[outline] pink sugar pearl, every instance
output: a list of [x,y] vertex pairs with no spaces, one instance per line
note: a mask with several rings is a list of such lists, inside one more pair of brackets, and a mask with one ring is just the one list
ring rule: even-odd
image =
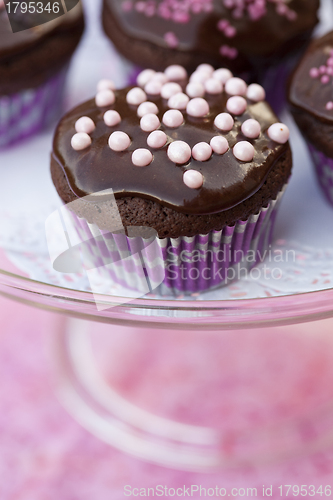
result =
[[76,132],[80,133],[81,132],[88,134],[92,133],[95,129],[95,124],[91,118],[86,116],[83,116],[77,120],[75,124],[75,128]]
[[178,110],[169,110],[164,113],[163,118],[162,120],[164,125],[168,127],[173,128],[179,127],[183,123],[184,119],[183,114]]
[[247,141],[241,141],[237,143],[236,143],[234,147],[233,148],[233,153],[236,158],[241,161],[248,162],[252,161],[254,156],[255,151],[253,145]]
[[190,100],[187,105],[186,110],[188,115],[195,117],[202,117],[206,116],[209,112],[209,107],[208,102],[204,99],[200,97],[198,97]]
[[195,145],[192,149],[192,155],[195,160],[200,161],[206,161],[211,157],[212,153],[212,149],[210,145],[208,143],[204,142],[200,142]]
[[159,81],[158,80],[154,81],[155,80],[151,80],[145,85],[144,89],[147,94],[154,95],[160,95],[163,84]]
[[102,79],[98,82],[97,87],[97,91],[99,92],[105,90],[110,90],[114,91],[116,87],[113,81],[108,79]]
[[234,120],[232,116],[228,113],[219,113],[221,114],[217,115],[214,121],[214,125],[220,130],[227,132],[231,131],[234,125]]
[[290,133],[288,128],[285,124],[281,123],[274,123],[274,124],[270,126],[267,132],[269,138],[273,141],[281,144],[285,144],[288,141]]
[[198,82],[190,82],[186,87],[186,92],[190,98],[201,97],[203,97],[205,94],[205,88],[203,84]]
[[119,113],[117,111],[113,110],[107,110],[103,117],[104,121],[107,126],[112,127],[120,123],[121,121],[121,117]]
[[225,137],[221,136],[215,136],[210,140],[210,145],[214,153],[221,155],[225,153],[229,149],[229,145],[227,140]]
[[147,114],[152,113],[156,114],[156,116],[159,112],[159,110],[156,104],[152,102],[148,101],[144,101],[146,102],[141,103],[138,108],[137,110],[137,114],[140,118]]
[[321,83],[324,84],[325,84],[329,83],[330,79],[328,75],[326,74],[322,76],[321,79]]
[[164,84],[161,90],[161,97],[165,99],[168,99],[174,95],[182,92],[182,88],[181,87],[178,83],[173,82],[169,82]]
[[213,72],[213,78],[217,79],[218,80],[223,84],[224,84],[230,79],[234,76],[233,75],[230,70],[229,70],[225,68],[220,68]]
[[197,189],[203,186],[203,176],[200,172],[190,169],[192,170],[187,170],[183,175],[183,181],[186,186],[192,189]]
[[229,98],[226,104],[226,107],[229,112],[237,116],[241,115],[246,111],[247,105],[247,101],[242,97],[238,96],[234,96],[230,98]]
[[109,89],[108,89],[100,91],[96,95],[95,102],[98,107],[105,107],[111,105],[115,102],[115,95],[113,91]]
[[235,96],[242,96],[246,95],[247,89],[247,85],[245,81],[237,77],[233,77],[228,80],[227,81],[225,85],[225,91],[229,94]]
[[249,138],[254,139],[259,137],[261,131],[261,127],[259,122],[257,120],[253,119],[249,119],[245,121],[244,121],[241,127],[241,130],[245,137]]
[[119,152],[126,150],[129,146],[131,142],[130,137],[125,133],[121,131],[115,131],[110,135],[108,143],[110,148],[114,151]]
[[155,130],[157,131],[154,131],[148,136],[147,141],[148,146],[152,148],[157,149],[162,147],[166,145],[167,140],[167,136],[164,132],[160,130]]
[[166,73],[160,72],[156,72],[152,77],[150,81],[159,82],[163,85],[168,82],[168,77],[164,74]]
[[139,87],[134,87],[127,93],[126,98],[127,103],[131,105],[139,105],[148,99],[145,92]]
[[326,106],[326,110],[333,110],[333,101],[328,101],[330,102],[327,102]]
[[177,81],[188,78],[187,77],[187,72],[185,68],[183,66],[179,65],[171,65],[166,68],[164,72],[170,81]]
[[140,87],[144,87],[152,78],[156,72],[154,70],[150,69],[146,69],[139,73],[139,74],[137,78],[137,83]]
[[183,110],[186,109],[187,105],[189,101],[189,97],[185,94],[181,92],[178,93],[170,97],[168,101],[168,106],[173,109]]
[[151,113],[148,113],[141,118],[140,122],[140,126],[143,131],[147,132],[151,132],[155,130],[160,126],[160,122],[158,118],[155,114]]
[[87,133],[81,132],[76,134],[72,137],[71,141],[71,145],[74,150],[79,151],[85,149],[90,146],[92,142],[91,138]]
[[257,102],[264,101],[266,97],[266,94],[264,89],[261,85],[254,83],[248,86],[246,95],[248,99],[253,100],[251,101]]
[[211,73],[210,72],[200,71],[195,71],[190,77],[190,82],[202,83],[202,84],[211,77]]
[[190,160],[191,156],[191,148],[186,142],[178,140],[171,143],[168,148],[167,153],[168,156],[171,161],[177,164],[184,164],[186,163]]
[[153,158],[153,156],[151,152],[147,149],[143,148],[140,148],[135,150],[132,154],[132,162],[135,166],[142,167],[147,166],[152,162]]
[[214,71],[214,69],[212,65],[205,63],[203,63],[197,66],[196,71],[210,73],[211,75]]
[[218,94],[222,93],[223,89],[223,84],[218,80],[213,78],[209,78],[211,79],[206,80],[204,84],[206,92],[210,94]]

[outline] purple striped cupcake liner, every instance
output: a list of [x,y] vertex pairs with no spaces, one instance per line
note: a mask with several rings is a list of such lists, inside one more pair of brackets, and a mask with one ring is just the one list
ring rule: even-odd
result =
[[327,200],[333,205],[333,158],[329,158],[322,152],[315,148],[312,144],[308,143],[308,147],[313,160],[318,181],[321,188]]
[[251,269],[263,260],[271,242],[276,215],[285,187],[284,187],[275,200],[271,200],[267,207],[262,208],[257,215],[252,215],[245,221],[240,220],[232,226],[225,226],[221,231],[212,231],[207,234],[190,237],[166,238],[151,237],[143,240],[140,236],[130,237],[122,233],[115,234],[102,230],[71,212],[70,216],[77,232],[80,241],[85,242],[83,256],[87,268],[97,270],[100,276],[129,290],[144,295],[150,291],[162,295],[171,295],[190,294],[214,289],[228,284],[246,276]]
[[67,64],[57,75],[48,80],[38,87],[24,90],[18,93],[6,96],[0,96],[0,148],[6,147],[17,141],[30,136],[46,128],[60,117],[63,93],[68,68]]

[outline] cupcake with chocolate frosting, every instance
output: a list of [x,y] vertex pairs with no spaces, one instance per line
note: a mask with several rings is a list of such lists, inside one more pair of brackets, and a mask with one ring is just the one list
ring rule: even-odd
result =
[[[10,21],[6,11],[4,0],[0,0],[0,147],[6,146],[45,128],[61,114],[61,103],[66,73],[70,59],[83,33],[84,23],[81,2],[74,2],[74,6],[65,13],[59,17],[50,14],[50,2],[43,1],[29,8],[34,8],[38,13],[40,25],[36,26],[36,19],[27,9],[23,10],[24,5],[16,6],[15,18]],[[8,8],[14,10],[15,6],[12,2]],[[63,9],[61,1],[58,9]],[[66,4],[70,6],[72,2]]]
[[[51,160],[52,178],[62,202],[71,204],[71,211],[79,229],[104,246],[103,255],[107,255],[110,240],[119,230],[119,220],[124,229],[122,234],[117,236],[126,247],[135,236],[135,228],[148,228],[155,232],[155,242],[160,250],[159,264],[164,268],[164,284],[170,292],[198,292],[216,287],[236,279],[240,269],[249,270],[260,260],[270,242],[277,208],[291,171],[292,163],[288,128],[279,121],[265,99],[265,90],[258,84],[248,85],[225,68],[215,69],[204,63],[189,77],[184,67],[173,65],[158,73],[153,70],[144,70],[138,77],[136,87],[115,90],[113,83],[107,80],[100,81],[95,98],[77,107],[64,116],[56,129]],[[134,274],[123,275],[115,265],[113,278],[131,287]],[[156,264],[156,255],[150,255],[145,264],[148,275]],[[201,75],[210,71],[210,78],[202,83]],[[114,198],[107,199],[111,190]]]
[[319,183],[328,201],[333,205],[333,31],[313,41],[293,74],[289,90],[289,99],[293,116],[307,143],[314,162]]

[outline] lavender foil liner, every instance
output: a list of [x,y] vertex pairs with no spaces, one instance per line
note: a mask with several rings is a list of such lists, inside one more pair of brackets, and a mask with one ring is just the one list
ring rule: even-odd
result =
[[101,230],[94,224],[88,223],[71,212],[71,216],[80,240],[87,242],[85,258],[107,279],[130,290],[144,294],[150,291],[162,295],[175,295],[190,294],[214,289],[231,283],[242,277],[261,261],[272,240],[272,235],[277,212],[286,185],[275,200],[271,200],[267,207],[261,209],[259,213],[251,216],[245,221],[238,221],[234,226],[225,226],[221,231],[212,231],[205,235],[197,235],[193,237],[165,238],[152,237],[144,240],[139,237],[128,237],[124,233],[116,234]]
[[327,200],[333,205],[333,158],[330,158],[313,146],[312,144],[308,143],[308,147],[313,160],[318,181],[321,188]]
[[36,88],[24,90],[18,93],[7,96],[0,96],[0,148],[5,147],[17,141],[28,137],[46,128],[53,122],[60,117],[63,93],[68,66],[66,65],[58,74]]

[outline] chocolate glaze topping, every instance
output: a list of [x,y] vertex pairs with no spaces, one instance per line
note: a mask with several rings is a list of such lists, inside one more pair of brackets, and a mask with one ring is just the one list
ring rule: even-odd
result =
[[[167,100],[158,95],[147,95],[147,99],[155,103],[159,108],[160,129],[166,133],[168,139],[166,145],[158,150],[147,146],[148,132],[144,132],[140,127],[140,119],[137,115],[137,106],[128,104],[125,98],[130,88],[115,91],[115,103],[106,107],[97,107],[94,99],[82,104],[63,117],[56,130],[53,146],[53,158],[63,170],[70,188],[78,198],[112,188],[116,198],[135,196],[155,201],[162,205],[186,214],[206,214],[219,212],[235,206],[248,198],[260,189],[274,165],[289,148],[289,143],[280,144],[270,139],[267,133],[268,128],[278,120],[267,103],[247,100],[247,109],[239,116],[233,116],[235,122],[231,131],[224,133],[214,125],[214,119],[219,113],[227,112],[226,104],[230,96],[224,91],[217,95],[205,94],[210,110],[209,114],[203,117],[194,117],[189,115],[183,109],[184,123],[176,128],[169,128],[162,123],[163,115],[169,108]],[[188,162],[182,165],[177,164],[170,160],[167,153],[169,144],[176,140],[185,141],[191,148],[199,142],[209,143],[213,136],[224,136],[228,141],[230,147],[224,155],[213,153],[207,161],[197,161],[192,156]],[[95,129],[90,133],[91,145],[80,151],[74,150],[70,142],[76,132],[75,123],[82,116],[90,117],[96,125]],[[113,151],[108,144],[109,137],[115,131],[122,131],[127,133],[131,140],[130,146],[123,152]],[[240,141],[246,141],[254,146],[254,157],[252,161],[244,162],[237,159],[233,153],[232,147]],[[260,122],[261,131],[259,137],[255,139],[246,138],[241,131],[242,122],[251,118]],[[153,160],[149,165],[142,167],[135,166],[132,162],[132,153],[139,148],[148,149],[153,155]],[[196,189],[189,188],[183,181],[184,172],[190,169],[198,171],[203,175],[203,186]],[[122,119],[120,123],[113,127],[108,127],[103,120],[104,113],[110,109],[118,111]],[[184,89],[187,82],[181,81],[181,85]]]
[[323,122],[329,122],[333,123],[333,31],[323,37],[313,41],[295,71],[292,78],[289,90],[289,100],[292,106],[308,112]]

